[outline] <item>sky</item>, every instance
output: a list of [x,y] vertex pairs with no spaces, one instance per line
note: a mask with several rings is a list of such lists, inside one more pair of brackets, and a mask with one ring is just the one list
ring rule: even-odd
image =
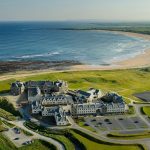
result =
[[51,21],[68,20],[88,20],[109,21],[150,21],[150,0],[0,0],[0,21],[26,21],[24,20],[31,21],[41,21],[39,20],[47,21]]

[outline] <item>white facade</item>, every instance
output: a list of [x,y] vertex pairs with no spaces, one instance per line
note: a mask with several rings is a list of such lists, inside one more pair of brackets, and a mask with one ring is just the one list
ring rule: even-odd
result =
[[68,119],[67,121],[66,115],[63,109],[61,108],[63,107],[54,106],[56,107],[43,107],[42,112],[42,116],[54,116],[56,123],[56,125],[67,125],[68,123]]
[[55,110],[59,107],[43,107],[42,112],[42,116],[54,116],[55,112]]
[[108,103],[110,104],[106,104],[107,109],[107,113],[123,113],[127,110],[125,109],[126,107],[124,103],[123,103]]
[[29,103],[31,103],[35,101],[40,101],[42,97],[41,92],[41,91],[37,86],[36,88],[32,88],[28,89],[28,99]]
[[63,109],[62,108],[61,106],[58,110],[59,111],[55,111],[55,115],[54,115],[56,122],[57,125],[67,125],[68,123],[68,119],[67,121],[66,115]]
[[73,104],[71,110],[72,115],[85,115],[96,114],[97,112],[98,111],[102,113],[103,109],[102,108],[103,104],[101,103],[84,103],[82,104]]
[[37,113],[41,112],[41,106],[38,101],[34,101],[31,105],[32,110],[32,114],[39,114]]

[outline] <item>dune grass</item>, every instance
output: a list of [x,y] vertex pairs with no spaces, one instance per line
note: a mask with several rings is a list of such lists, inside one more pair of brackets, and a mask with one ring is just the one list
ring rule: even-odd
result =
[[[10,86],[10,83],[15,80],[27,81],[30,80],[55,80],[59,79],[68,81],[69,87],[71,89],[81,89],[86,90],[90,88],[91,87],[101,89],[105,92],[108,91],[114,91],[126,97],[133,98],[136,100],[140,101],[139,99],[135,98],[132,94],[149,90],[150,88],[150,72],[145,69],[129,69],[125,70],[119,70],[99,71],[73,71],[67,72],[51,73],[47,73],[39,75],[34,75],[26,77],[22,77],[18,78],[10,79],[11,80],[0,81],[0,92],[9,90]],[[125,99],[128,104],[130,101],[129,99]]]

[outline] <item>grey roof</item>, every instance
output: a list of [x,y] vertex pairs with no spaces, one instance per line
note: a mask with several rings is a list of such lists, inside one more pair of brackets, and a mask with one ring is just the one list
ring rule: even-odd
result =
[[91,94],[87,92],[80,90],[79,90],[76,92],[84,96],[89,97]]
[[115,93],[107,93],[102,99],[105,103],[108,102],[109,103],[113,102],[114,103],[122,103],[123,101],[123,100],[122,96],[119,95]]
[[36,96],[38,94],[37,89],[38,88],[29,88],[28,91],[28,95],[31,96]]

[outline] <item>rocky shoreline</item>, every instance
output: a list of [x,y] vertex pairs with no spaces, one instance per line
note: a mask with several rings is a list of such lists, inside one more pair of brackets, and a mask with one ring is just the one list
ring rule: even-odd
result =
[[10,61],[4,62],[6,61],[1,61],[0,64],[0,73],[6,73],[18,71],[24,71],[39,70],[43,70],[47,69],[54,70],[63,70],[68,69],[73,66],[76,65],[81,65],[83,64],[77,61]]

